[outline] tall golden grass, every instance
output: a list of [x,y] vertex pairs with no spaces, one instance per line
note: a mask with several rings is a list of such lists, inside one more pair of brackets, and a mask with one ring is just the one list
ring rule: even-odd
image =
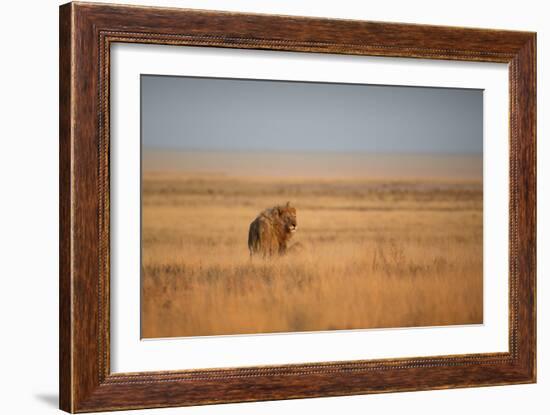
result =
[[[483,319],[482,236],[482,187],[479,181],[395,180],[268,178],[242,178],[217,175],[146,171],[143,178],[142,234],[142,338],[162,337],[420,326],[481,323]],[[248,225],[262,209],[288,201],[297,207],[298,229],[291,243],[300,242],[306,249],[296,255],[268,260],[250,259],[247,247]]]

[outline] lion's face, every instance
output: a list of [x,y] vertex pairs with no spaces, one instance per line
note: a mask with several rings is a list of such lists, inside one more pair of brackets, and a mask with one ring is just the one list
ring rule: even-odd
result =
[[287,203],[287,205],[278,209],[280,218],[283,223],[286,233],[293,233],[297,230],[297,226],[296,209],[292,207]]

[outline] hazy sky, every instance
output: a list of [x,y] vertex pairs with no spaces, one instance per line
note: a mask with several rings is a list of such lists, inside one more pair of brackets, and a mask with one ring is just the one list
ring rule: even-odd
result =
[[274,81],[223,79],[141,75],[142,137],[144,147],[162,149],[251,151],[298,151],[404,153],[481,153],[483,148],[483,92],[478,90],[360,85]]

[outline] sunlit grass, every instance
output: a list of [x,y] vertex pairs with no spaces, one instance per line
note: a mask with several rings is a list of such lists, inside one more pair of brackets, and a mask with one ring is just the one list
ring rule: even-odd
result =
[[[159,337],[418,326],[481,323],[482,319],[482,204],[481,183],[426,180],[421,182],[401,180],[387,182],[355,179],[344,180],[284,178],[243,179],[211,175],[194,176],[163,172],[145,174],[143,186],[143,236],[142,336]],[[298,231],[291,242],[299,242],[306,247],[301,254],[267,261],[250,259],[247,247],[248,226],[260,210],[288,200],[297,207]]]

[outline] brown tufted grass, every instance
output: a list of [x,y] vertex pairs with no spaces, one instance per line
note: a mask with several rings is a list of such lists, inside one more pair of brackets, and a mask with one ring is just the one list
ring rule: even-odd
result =
[[[483,319],[482,298],[482,198],[481,183],[476,181],[394,180],[268,178],[252,179],[211,175],[192,175],[146,172],[143,183],[143,217],[142,338],[162,337],[421,326],[481,323]],[[298,230],[291,243],[300,242],[305,248],[295,255],[268,261],[250,260],[247,248],[248,225],[260,210],[288,200],[297,207]]]

